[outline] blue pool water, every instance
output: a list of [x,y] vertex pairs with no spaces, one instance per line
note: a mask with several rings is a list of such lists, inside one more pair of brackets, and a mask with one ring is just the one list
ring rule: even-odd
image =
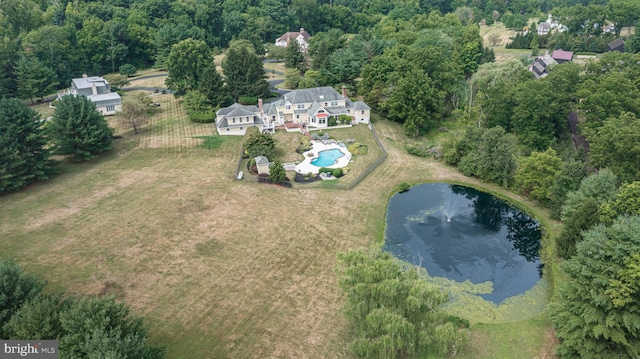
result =
[[339,158],[343,157],[345,154],[338,149],[329,149],[331,150],[326,150],[318,152],[318,158],[311,161],[311,164],[318,167],[327,167],[335,164]]

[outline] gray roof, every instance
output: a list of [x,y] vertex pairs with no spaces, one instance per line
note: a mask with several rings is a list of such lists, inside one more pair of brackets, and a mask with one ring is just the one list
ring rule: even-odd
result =
[[261,156],[257,156],[254,158],[257,165],[268,165],[269,163],[269,161],[267,157],[260,155]]
[[621,38],[618,38],[607,44],[609,51],[611,51],[615,49],[620,49],[618,50],[624,51],[624,47],[625,43]]
[[357,110],[366,110],[371,108],[367,105],[367,104],[362,101],[356,101],[355,104],[354,108]]
[[306,103],[321,102],[341,100],[344,100],[344,97],[331,87],[327,86],[325,87],[311,88],[292,91],[284,94],[284,98],[293,104]]
[[222,108],[218,110],[217,115],[220,116],[222,115],[230,117],[249,116],[254,115],[260,110],[256,106],[252,105],[242,105],[238,103],[234,103],[234,104],[228,107]]
[[314,102],[311,107],[307,110],[307,113],[311,115],[315,114],[321,107],[320,103]]
[[327,109],[328,113],[334,115],[347,114],[348,112],[348,110],[346,108],[342,107],[335,107],[333,108]]
[[533,71],[540,75],[545,72],[546,68],[545,66],[538,61],[536,60],[533,65]]
[[117,101],[121,101],[121,99],[120,95],[116,92],[112,92],[110,93],[93,95],[87,96],[92,102],[96,103],[108,101],[112,101],[116,100]]
[[104,78],[97,76],[93,76],[91,77],[87,77],[72,79],[72,83],[76,89],[81,89],[92,88],[92,84],[95,84],[97,88],[98,87],[105,87],[108,83]]

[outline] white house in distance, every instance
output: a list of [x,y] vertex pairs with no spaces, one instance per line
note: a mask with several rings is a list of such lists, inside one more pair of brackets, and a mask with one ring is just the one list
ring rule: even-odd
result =
[[368,124],[370,120],[370,107],[361,101],[351,101],[346,95],[346,88],[342,87],[342,95],[330,86],[295,90],[284,94],[282,98],[272,102],[263,104],[259,99],[258,106],[234,104],[228,107],[219,109],[216,115],[216,127],[219,135],[244,135],[247,128],[255,126],[261,131],[273,132],[276,126],[283,126],[287,123],[300,124],[310,128],[328,128],[328,118],[333,117],[338,118],[341,114],[351,117],[353,125],[363,123]]
[[120,95],[116,92],[112,92],[109,84],[104,78],[97,76],[88,77],[84,74],[83,77],[72,79],[71,88],[58,96],[71,95],[75,96],[80,95],[85,96],[95,104],[99,112],[100,112],[104,115],[112,115],[121,110],[122,102]]
[[300,32],[287,32],[282,36],[275,40],[275,46],[286,47],[292,39],[295,39],[298,43],[302,52],[307,52],[310,36],[304,29],[305,28],[300,28]]

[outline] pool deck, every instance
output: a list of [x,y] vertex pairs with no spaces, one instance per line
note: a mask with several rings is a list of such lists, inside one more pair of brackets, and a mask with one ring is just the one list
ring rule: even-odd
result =
[[295,171],[302,174],[310,173],[317,174],[320,168],[312,164],[310,162],[318,157],[318,153],[326,150],[337,149],[344,153],[345,155],[337,159],[335,164],[325,167],[330,168],[339,168],[346,167],[350,162],[352,155],[346,148],[335,143],[326,144],[321,141],[313,141],[311,141],[313,148],[309,151],[303,153],[304,159],[301,163],[295,166]]

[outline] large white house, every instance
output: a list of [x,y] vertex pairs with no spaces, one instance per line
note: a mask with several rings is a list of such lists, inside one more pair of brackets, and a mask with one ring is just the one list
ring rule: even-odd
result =
[[96,105],[98,111],[105,115],[112,115],[121,110],[122,102],[120,95],[116,92],[112,92],[108,81],[101,77],[97,76],[88,77],[85,75],[81,78],[72,79],[71,88],[58,96],[69,95],[80,95],[85,96]]
[[351,101],[346,95],[346,90],[344,86],[341,94],[331,87],[320,87],[292,91],[284,94],[282,98],[272,102],[263,104],[261,99],[257,106],[234,104],[228,107],[219,109],[216,115],[216,127],[219,135],[244,135],[248,127],[256,127],[261,131],[273,131],[276,126],[283,126],[287,123],[300,124],[310,128],[324,128],[328,127],[329,118],[344,115],[351,117],[351,124],[370,123],[370,107],[361,101]]
[[275,40],[275,46],[284,47],[288,45],[291,40],[297,41],[299,45],[302,52],[306,52],[308,48],[309,44],[310,35],[303,29],[305,28],[300,28],[300,32],[287,32],[282,36]]

